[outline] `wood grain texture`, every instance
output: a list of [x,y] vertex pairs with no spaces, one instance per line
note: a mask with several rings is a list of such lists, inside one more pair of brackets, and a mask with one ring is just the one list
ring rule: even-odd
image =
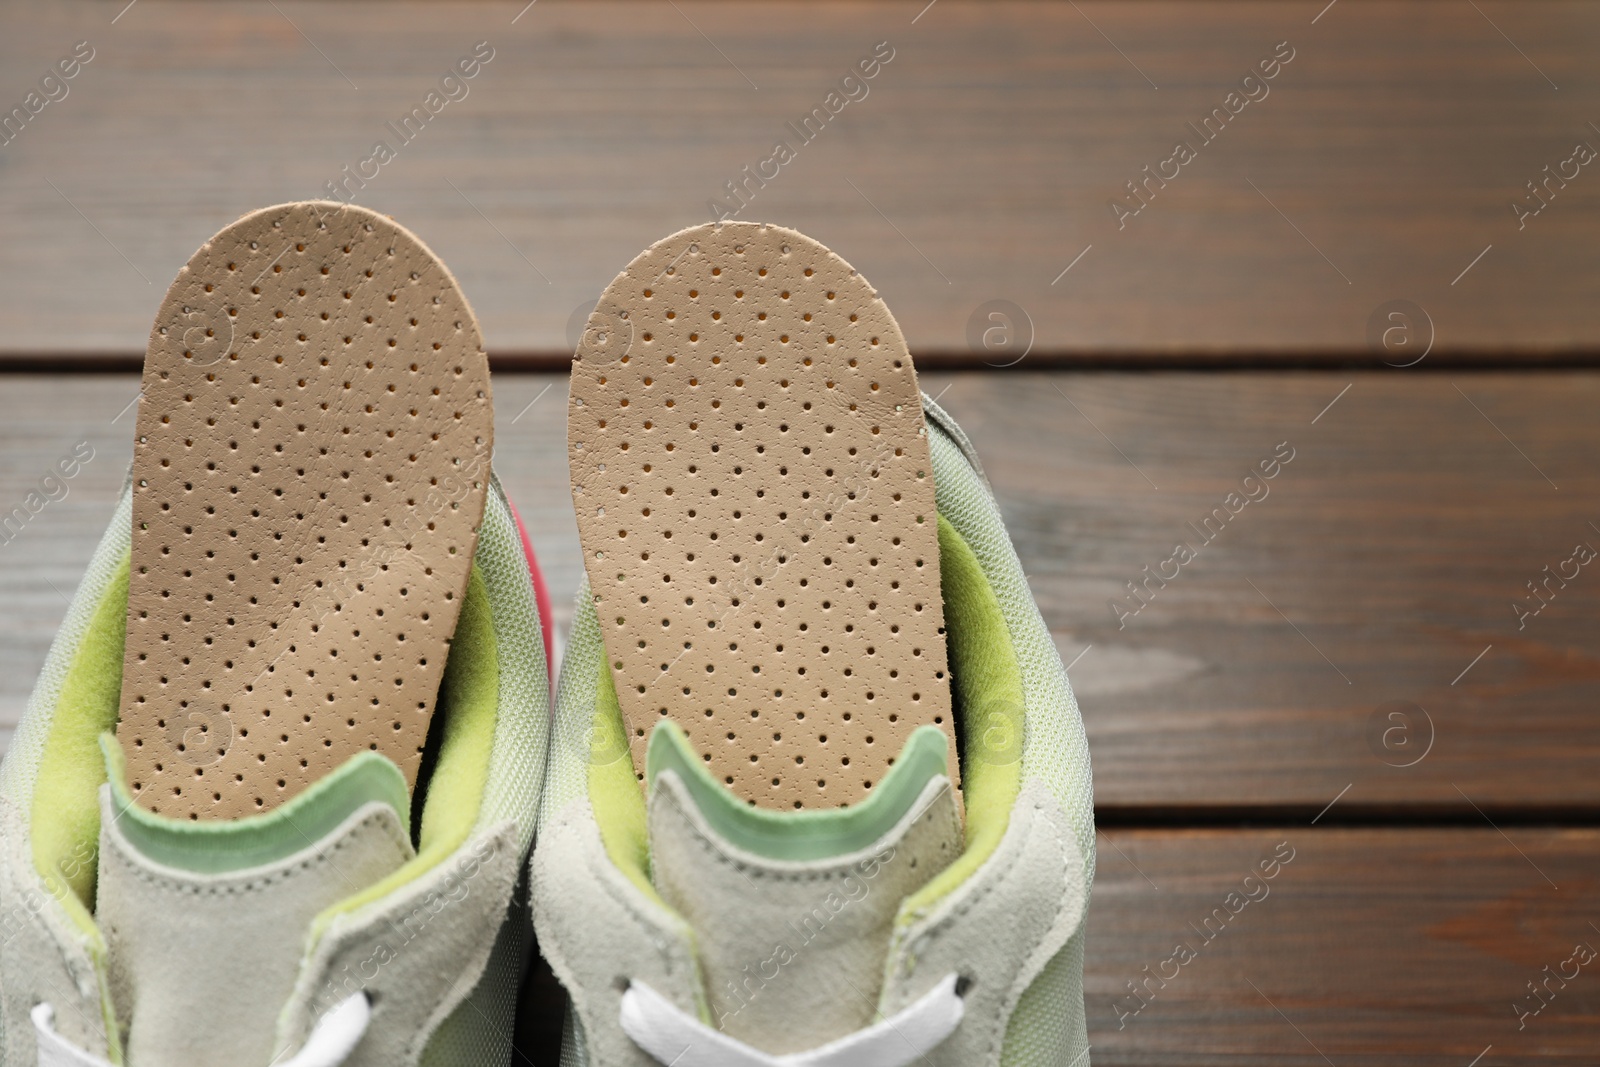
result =
[[[1476,818],[1470,805],[1516,820],[1600,808],[1600,723],[1592,709],[1599,662],[1600,576],[1586,566],[1521,628],[1512,604],[1583,541],[1600,547],[1594,408],[1600,404],[1600,377],[1593,374],[1038,374],[1016,372],[923,376],[976,443],[1040,606],[1070,669],[1091,741],[1099,806],[1113,819],[1209,806],[1307,820],[1347,788],[1325,821],[1398,810],[1420,817]],[[121,486],[133,432],[125,408],[138,392],[133,376],[10,377],[0,389],[0,505],[17,505],[59,455],[83,439],[97,451],[62,501],[47,505],[0,554],[0,603],[5,609],[0,721],[15,722],[55,628]],[[565,377],[504,375],[495,380],[496,468],[528,524],[564,624],[582,570],[565,466]],[[1296,455],[1205,545],[1185,525],[1200,522],[1285,440]],[[1127,596],[1125,584],[1167,561],[1178,538],[1200,545],[1197,557],[1121,626],[1106,602]],[[1405,701],[1410,719],[1371,721]]]
[[[1494,1067],[1551,1062],[1592,1063],[1600,1038],[1600,958],[1584,966],[1568,962],[1579,943],[1600,952],[1594,912],[1600,831],[1519,830],[1346,830],[1304,827],[1277,830],[1117,831],[1100,835],[1098,872],[1090,909],[1085,993],[1093,1062],[1099,1067],[1232,1067],[1236,1065]],[[1263,879],[1263,860],[1277,876]]]
[[[1329,818],[1390,806],[1470,814],[1469,802],[1503,810],[1596,809],[1600,724],[1592,709],[1600,667],[1600,575],[1576,564],[1577,578],[1548,586],[1549,603],[1520,629],[1514,601],[1538,603],[1525,586],[1568,561],[1580,541],[1600,548],[1594,407],[1600,400],[1600,379],[1588,374],[1053,374],[1005,373],[924,378],[978,446],[1039,605],[1070,668],[1093,749],[1097,803],[1104,809],[1220,805],[1315,813],[1351,786]],[[1243,480],[1286,441],[1295,456],[1271,480]],[[1144,572],[1166,571],[1179,540],[1198,552],[1164,587]],[[1127,594],[1128,581],[1140,582],[1147,606]]]
[[[1510,206],[1584,141],[1599,145],[1600,86],[1589,60],[1600,37],[1600,8],[1573,2],[1455,4],[1404,0],[1274,3],[941,3],[901,2],[830,4],[618,3],[278,4],[142,1],[118,17],[119,1],[6,8],[0,42],[7,109],[77,41],[89,41],[95,57],[0,153],[0,348],[6,359],[137,357],[156,292],[207,235],[256,206],[321,195],[384,139],[395,152],[357,195],[416,230],[457,272],[500,362],[570,353],[569,318],[650,241],[710,217],[708,202],[787,139],[796,157],[752,193],[744,218],[791,224],[834,247],[879,286],[924,361],[973,356],[966,329],[981,303],[1004,298],[1026,310],[1036,359],[1372,360],[1367,320],[1382,303],[1404,297],[1425,308],[1437,339],[1431,358],[1585,358],[1600,350],[1600,324],[1591,313],[1600,184],[1585,165],[1548,187],[1549,205],[1520,223]],[[482,40],[494,58],[406,144],[389,130]],[[884,40],[894,58],[807,144],[789,130]],[[1191,132],[1280,41],[1294,57],[1210,144]],[[1108,204],[1184,139],[1197,154],[1122,228]]]

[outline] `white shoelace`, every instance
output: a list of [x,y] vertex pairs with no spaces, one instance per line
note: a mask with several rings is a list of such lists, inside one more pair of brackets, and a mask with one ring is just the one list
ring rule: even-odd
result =
[[[339,1067],[354,1049],[366,1032],[371,1016],[370,1006],[365,994],[357,993],[338,1005],[319,1020],[302,1049],[293,1057],[275,1062],[271,1067]],[[54,1029],[54,1009],[49,1003],[40,1003],[30,1011],[36,1034],[38,1067],[113,1067],[107,1061],[72,1044]]]
[[779,1056],[764,1053],[700,1022],[642,982],[632,982],[622,997],[620,1020],[625,1034],[664,1067],[908,1067],[930,1052],[955,1030],[963,1016],[964,1004],[957,990],[958,976],[951,974],[913,1004],[867,1028],[813,1050]]

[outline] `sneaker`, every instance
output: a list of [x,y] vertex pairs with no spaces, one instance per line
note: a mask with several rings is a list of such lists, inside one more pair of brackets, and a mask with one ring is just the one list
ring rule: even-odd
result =
[[687,229],[649,248],[609,285],[575,354],[569,412],[569,465],[587,575],[562,669],[533,873],[534,912],[542,950],[572,998],[562,1064],[641,1067],[1074,1065],[1088,1061],[1082,989],[1083,917],[1094,863],[1090,765],[1078,708],[969,441],[935,403],[920,396],[905,340],[881,299],[849,264],[804,234],[770,225],[727,223]]
[[365,208],[304,202],[256,211],[221,231],[196,253],[167,292],[149,338],[131,478],[52,648],[0,774],[1,1063],[173,1067],[507,1063],[531,929],[526,894],[515,892],[534,828],[547,743],[548,672],[534,561],[516,515],[490,470],[492,415],[487,362],[472,311],[445,266],[411,233]]

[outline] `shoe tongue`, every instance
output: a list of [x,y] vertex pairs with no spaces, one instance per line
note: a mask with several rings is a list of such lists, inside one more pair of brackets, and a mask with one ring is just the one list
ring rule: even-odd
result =
[[650,792],[648,825],[652,876],[659,894],[693,927],[713,1024],[731,1036],[771,1054],[810,1050],[873,1023],[894,919],[904,900],[927,884],[962,852],[961,821],[946,770],[947,741],[936,727],[924,727],[914,732],[889,772],[866,801],[844,808],[785,812],[749,807],[709,775],[678,728],[663,722],[652,736],[647,763]]
[[373,752],[358,755],[312,787],[269,813],[244,819],[200,822],[168,818],[136,805],[126,785],[119,746],[108,734],[103,743],[110,779],[102,800],[102,831],[95,918],[106,937],[110,983],[129,1067],[213,1067],[218,1063],[266,1067],[287,1050],[277,1047],[276,1020],[294,992],[314,920],[324,911],[391,875],[416,854],[409,839],[409,800],[404,779],[395,764]]

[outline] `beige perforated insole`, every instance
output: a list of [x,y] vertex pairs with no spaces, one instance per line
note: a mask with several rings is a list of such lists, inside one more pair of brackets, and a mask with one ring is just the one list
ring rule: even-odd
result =
[[492,419],[487,363],[473,313],[446,268],[414,235],[370,210],[330,203],[299,203],[256,211],[216,234],[180,272],[161,305],[149,341],[136,431],[131,569],[119,736],[132,789],[143,807],[181,818],[229,818],[271,810],[363,749],[387,755],[414,782],[471,565],[489,477]]
[[951,777],[956,769],[943,623],[933,476],[915,372],[899,327],[865,279],[821,244],[791,230],[747,222],[687,229],[650,247],[611,283],[592,314],[575,358],[569,412],[569,458],[584,558],[637,771],[642,770],[651,727],[665,717],[681,725],[715,776],[751,803],[774,808],[833,806],[860,801],[883,776],[913,729],[934,722],[951,735]]

